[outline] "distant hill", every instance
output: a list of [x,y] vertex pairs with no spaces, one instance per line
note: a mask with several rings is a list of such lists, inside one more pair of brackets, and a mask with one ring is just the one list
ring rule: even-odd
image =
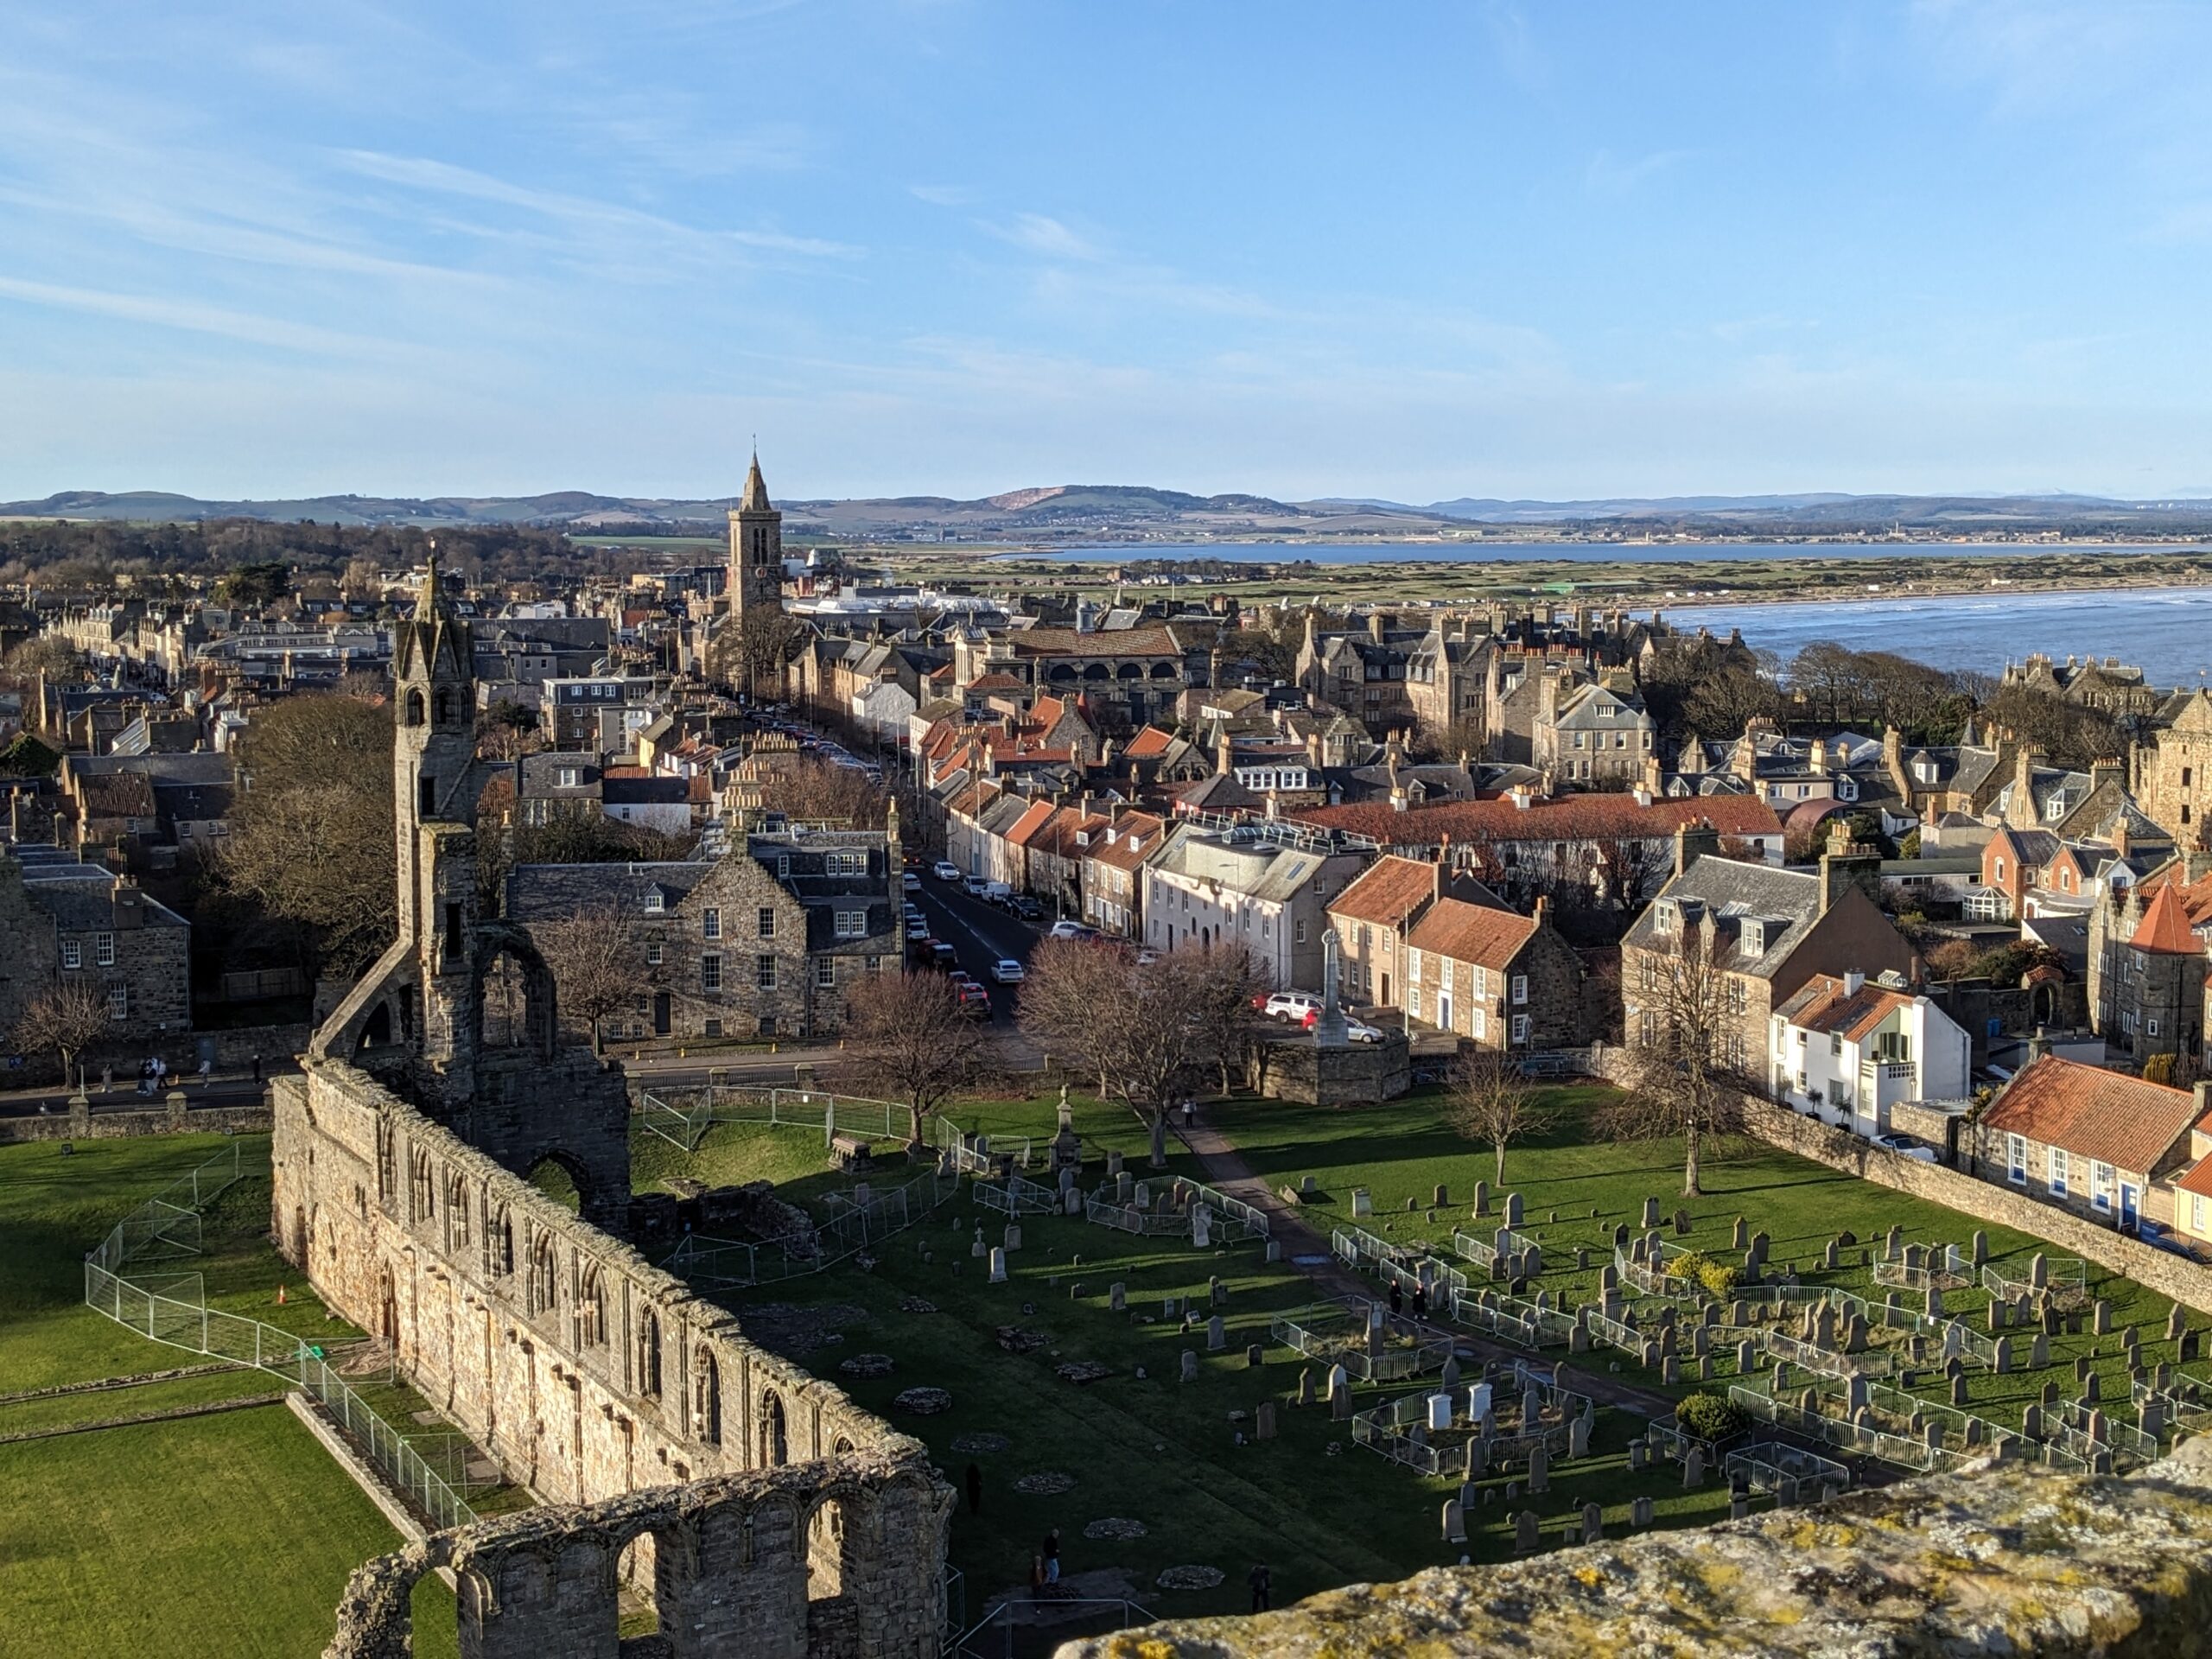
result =
[[[1057,541],[1391,538],[1527,528],[1554,535],[1628,536],[1678,532],[1748,537],[1909,531],[1961,533],[2063,531],[2072,534],[2194,536],[2212,532],[2212,502],[2184,497],[2138,502],[2062,493],[1925,496],[1827,493],[1547,500],[1463,497],[1420,505],[1373,498],[1325,498],[1291,503],[1244,492],[1201,495],[1137,486],[1067,485],[1019,489],[972,500],[939,496],[782,501],[794,533],[855,539]],[[217,500],[163,493],[77,491],[0,505],[0,518],[156,522],[235,518],[403,528],[516,526],[610,536],[719,533],[736,499],[635,498],[569,490],[528,496],[394,498],[346,494],[283,500]]]

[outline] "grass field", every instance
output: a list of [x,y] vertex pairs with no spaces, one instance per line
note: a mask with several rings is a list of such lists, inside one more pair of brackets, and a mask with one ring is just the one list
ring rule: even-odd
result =
[[[114,1379],[122,1385],[0,1402],[0,1438],[79,1427],[83,1432],[0,1445],[0,1654],[98,1655],[313,1654],[325,1643],[344,1575],[361,1560],[397,1546],[400,1539],[320,1446],[281,1405],[124,1427],[87,1427],[282,1390],[282,1377],[243,1366],[145,1382],[147,1374],[209,1364],[205,1356],[145,1338],[83,1306],[83,1256],[125,1212],[232,1145],[217,1135],[87,1141],[66,1158],[50,1143],[0,1147],[0,1396]],[[194,1275],[207,1304],[327,1344],[360,1334],[329,1314],[267,1242],[270,1186],[267,1137],[242,1137],[236,1145],[244,1174],[202,1211],[201,1253],[130,1267],[133,1281],[173,1281],[173,1294],[189,1300]],[[401,1433],[423,1442],[442,1439],[443,1429],[413,1420],[425,1403],[410,1389],[371,1376],[352,1380],[356,1392]],[[417,1640],[420,1654],[454,1651],[452,1596],[434,1580],[417,1592],[433,1633]],[[528,1502],[525,1495],[504,1488],[474,1500],[487,1512]]]
[[[1005,1218],[960,1200],[879,1249],[872,1272],[850,1266],[731,1296],[758,1331],[803,1307],[845,1321],[836,1339],[801,1358],[902,1430],[924,1440],[957,1486],[972,1461],[984,1477],[982,1512],[958,1510],[951,1560],[966,1576],[971,1618],[992,1592],[1026,1584],[1032,1554],[1047,1528],[1061,1529],[1064,1571],[1119,1573],[1127,1594],[1157,1613],[1241,1610],[1250,1565],[1269,1562],[1279,1602],[1347,1581],[1395,1578],[1429,1565],[1502,1556],[1509,1545],[1503,1499],[1471,1517],[1469,1545],[1441,1542],[1439,1507],[1452,1490],[1357,1448],[1323,1408],[1279,1411],[1280,1439],[1256,1443],[1250,1414],[1262,1400],[1288,1401],[1306,1362],[1268,1338],[1271,1316],[1314,1300],[1312,1287],[1289,1263],[1266,1263],[1257,1242],[1197,1254],[1184,1239],[1141,1239],[1067,1217],[1026,1217],[1008,1285],[991,1286],[969,1249],[976,1224],[996,1243]],[[652,1136],[637,1141],[639,1178],[683,1173],[711,1182],[777,1178],[785,1197],[813,1197],[850,1179],[823,1175],[818,1135],[720,1124],[690,1160]],[[1607,1505],[1618,1529],[1634,1496],[1651,1495],[1665,1523],[1709,1520],[1726,1510],[1725,1491],[1685,1493],[1662,1474],[1629,1475],[1624,1448],[1640,1420],[1601,1413],[1592,1459],[1561,1474],[1546,1497],[1530,1500],[1554,1532],[1586,1497]],[[1055,1119],[1051,1098],[965,1103],[948,1115],[967,1130],[1049,1139]],[[1078,1099],[1076,1122],[1094,1155],[1112,1146],[1141,1168],[1147,1132],[1127,1111]],[[1208,1354],[1202,1327],[1187,1334],[1160,1316],[1165,1297],[1205,1299],[1211,1274],[1228,1286],[1226,1349]],[[1165,1567],[1197,1563],[1220,1568],[1225,1582],[1210,1592],[1159,1591],[1153,1580]],[[918,1383],[949,1389],[955,1404],[940,1416],[903,1414],[895,1396]],[[892,1354],[897,1370],[882,1379],[846,1376],[838,1364],[859,1351]],[[1147,1535],[1135,1541],[1086,1540],[1084,1527],[1109,1516],[1141,1521]],[[1057,1378],[1054,1366],[1078,1359],[1107,1364],[1113,1375],[1082,1387]],[[1065,1494],[1020,1494],[1014,1481],[1036,1472],[1074,1476]],[[1042,1338],[1034,1351],[1008,1353],[997,1339],[1001,1325]],[[975,1433],[1005,1435],[1005,1451],[974,1452],[957,1443]],[[1200,1352],[1199,1380],[1178,1382],[1180,1353]],[[1109,1312],[1109,1285],[1127,1284],[1128,1313]],[[1245,1347],[1262,1344],[1264,1363],[1248,1370]],[[1199,1173],[1179,1145],[1174,1167]],[[938,1312],[901,1307],[918,1296]]]
[[[272,1406],[0,1446],[0,1653],[50,1659],[110,1659],[124,1651],[155,1659],[215,1655],[294,1659],[318,1652],[329,1637],[333,1610],[352,1567],[397,1542],[388,1523],[284,1407]],[[425,1619],[414,1651],[425,1656],[455,1652],[451,1594],[433,1579],[417,1599]]]
[[[1497,1187],[1491,1151],[1461,1140],[1446,1124],[1433,1092],[1355,1111],[1333,1111],[1250,1099],[1211,1106],[1211,1117],[1273,1188],[1315,1176],[1321,1195],[1307,1210],[1317,1228],[1351,1224],[1351,1190],[1367,1187],[1375,1214],[1362,1225],[1396,1243],[1427,1242],[1448,1260],[1455,1226],[1485,1238],[1497,1227],[1505,1190],[1522,1194],[1529,1232],[1544,1246],[1546,1269],[1540,1284],[1573,1305],[1598,1299],[1596,1267],[1609,1258],[1614,1226],[1637,1227],[1645,1196],[1659,1198],[1669,1240],[1727,1256],[1735,1217],[1770,1236],[1772,1264],[1796,1263],[1808,1281],[1837,1286],[1879,1302],[1885,1294],[1861,1258],[1896,1224],[1911,1243],[1967,1245],[1978,1225],[1987,1234],[1993,1263],[2024,1279],[2026,1261],[2040,1249],[2055,1260],[2063,1253],[2027,1235],[1992,1225],[1755,1142],[1739,1142],[1703,1162],[1702,1196],[1682,1198],[1681,1144],[1608,1141],[1589,1121],[1602,1090],[1564,1088],[1543,1091],[1557,1118],[1548,1134],[1509,1152],[1504,1187]],[[2066,1398],[2077,1396],[2074,1360],[2089,1357],[2107,1401],[2127,1399],[2128,1376],[2117,1338],[2053,1338],[2050,1368],[2000,1377],[1969,1370],[1968,1409],[2014,1427],[2046,1380],[2056,1378]],[[2147,1363],[2176,1358],[2175,1346],[2162,1341],[2170,1301],[2091,1262],[2086,1273],[2090,1294],[2111,1300],[2114,1327],[2138,1326]],[[1946,1312],[1985,1330],[1988,1296],[1979,1289],[1947,1294]],[[1834,1274],[1818,1270],[1824,1245],[1847,1231],[1859,1240]],[[1492,1183],[1492,1217],[1477,1223],[1469,1210],[1477,1180]],[[1626,1378],[1656,1388],[1659,1378],[1611,1353]],[[1678,1240],[1670,1222],[1678,1207],[1689,1212],[1691,1233]],[[1592,1270],[1573,1272],[1573,1250],[1591,1248]],[[1430,1202],[1440,1183],[1452,1201],[1429,1218]],[[1938,1375],[1919,1392],[1948,1399],[1947,1385]]]

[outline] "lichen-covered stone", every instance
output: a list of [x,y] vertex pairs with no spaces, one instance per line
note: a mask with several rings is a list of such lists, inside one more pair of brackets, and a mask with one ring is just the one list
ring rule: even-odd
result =
[[1327,1659],[1362,1654],[1512,1656],[1516,1659],[1734,1659],[1738,1656],[1802,1656],[1804,1659],[1944,1659],[1964,1655],[2035,1655],[2040,1659],[2187,1659],[2212,1653],[2212,1439],[2128,1478],[2065,1477],[2021,1465],[1990,1465],[1722,1525],[1567,1549],[1505,1567],[1433,1569],[1399,1584],[1350,1586],[1268,1615],[1175,1620],[1062,1646],[1058,1659]]

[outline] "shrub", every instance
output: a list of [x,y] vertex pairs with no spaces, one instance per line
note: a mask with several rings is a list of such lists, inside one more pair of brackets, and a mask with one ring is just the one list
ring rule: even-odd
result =
[[1726,1300],[1736,1287],[1739,1274],[1738,1268],[1701,1251],[1688,1249],[1667,1259],[1662,1270],[1669,1276],[1693,1279],[1715,1300]]
[[1677,1425],[1685,1433],[1711,1443],[1720,1443],[1742,1432],[1747,1424],[1744,1413],[1728,1400],[1709,1392],[1692,1393],[1679,1402],[1675,1414]]

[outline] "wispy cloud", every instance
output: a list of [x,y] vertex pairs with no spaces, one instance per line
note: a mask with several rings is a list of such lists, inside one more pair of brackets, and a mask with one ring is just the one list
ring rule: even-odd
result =
[[1103,258],[1103,251],[1095,241],[1080,234],[1059,219],[1039,213],[1022,213],[1003,224],[978,219],[977,226],[992,236],[1029,252],[1051,259],[1092,262]]
[[461,166],[430,158],[356,149],[336,152],[337,162],[364,176],[424,193],[507,206],[591,237],[647,234],[658,240],[705,250],[719,246],[751,249],[813,257],[852,257],[862,252],[858,247],[830,240],[760,229],[704,229],[617,203],[520,184]]
[[1693,149],[1677,148],[1656,150],[1633,156],[1618,156],[1608,149],[1600,149],[1592,156],[1585,170],[1585,188],[1590,194],[1616,196],[1630,194],[1649,180],[1674,168],[1696,154]]
[[965,187],[914,184],[908,187],[909,194],[920,200],[936,206],[946,207],[957,207],[969,205],[975,200],[974,192]]
[[395,349],[391,343],[339,331],[232,310],[195,302],[0,277],[0,298],[130,321],[213,335],[282,349],[321,354],[389,355]]

